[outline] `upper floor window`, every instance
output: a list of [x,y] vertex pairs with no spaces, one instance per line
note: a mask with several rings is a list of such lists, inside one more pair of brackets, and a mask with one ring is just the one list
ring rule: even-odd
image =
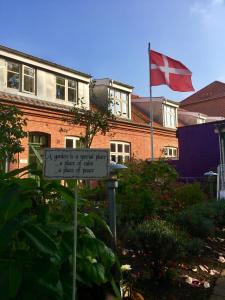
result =
[[130,143],[127,143],[118,141],[114,141],[110,143],[110,160],[115,162],[117,163],[121,163],[128,162],[130,159]]
[[164,106],[164,125],[165,127],[176,128],[177,120],[176,107],[165,105]]
[[35,91],[35,69],[31,67],[13,62],[8,62],[7,67],[7,87],[16,89],[23,92],[34,93]]
[[110,89],[109,93],[110,103],[110,109],[111,109],[113,114],[117,116],[128,118],[129,116],[129,97],[128,93],[122,92],[118,90]]
[[[78,87],[78,83],[76,80],[68,79],[61,77],[56,77],[56,97],[57,99],[64,100],[75,103],[76,104],[80,104],[78,103],[82,101],[79,101],[78,96],[78,91],[77,93]],[[82,102],[83,104],[83,101]]]
[[163,148],[163,156],[167,158],[173,158],[178,157],[178,152],[176,147],[173,147],[167,146]]

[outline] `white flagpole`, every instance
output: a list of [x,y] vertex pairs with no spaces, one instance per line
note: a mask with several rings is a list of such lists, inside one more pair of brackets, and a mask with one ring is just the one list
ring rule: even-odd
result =
[[153,162],[154,158],[154,139],[153,134],[154,136],[153,121],[153,108],[152,93],[151,76],[151,64],[150,47],[150,43],[148,43],[148,47],[149,65],[149,94],[150,98],[149,105],[149,110],[150,124],[150,128],[151,146],[151,159]]

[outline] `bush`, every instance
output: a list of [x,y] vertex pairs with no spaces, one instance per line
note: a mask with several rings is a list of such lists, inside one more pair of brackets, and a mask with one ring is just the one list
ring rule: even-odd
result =
[[177,260],[185,255],[185,244],[186,240],[183,233],[179,232],[174,225],[162,220],[155,219],[153,220],[145,221],[139,225],[137,229],[137,233],[139,237],[140,242],[143,248],[151,252],[151,259],[153,262],[153,271],[155,276],[160,277],[164,274],[165,268],[168,262],[173,260]]
[[[39,185],[34,179],[14,177],[21,172],[17,170],[7,174],[0,174],[0,284],[2,300],[15,299],[50,299],[64,300],[71,299],[72,290],[73,250],[73,210],[74,196],[70,189],[63,186],[58,182],[39,180]],[[88,299],[79,293],[83,288],[93,290],[97,287],[108,288],[118,294],[120,290],[116,289],[115,271],[118,265],[116,257],[112,250],[102,241],[95,231],[97,226],[108,230],[108,227],[102,219],[93,214],[85,214],[81,212],[78,204],[77,256],[77,283],[79,299]]]
[[128,166],[128,170],[119,176],[119,186],[117,199],[118,207],[118,219],[120,223],[138,223],[144,220],[152,217],[166,210],[174,194],[174,185],[176,184],[177,174],[174,168],[165,162],[163,161],[156,161],[149,163],[141,161],[132,161]]
[[225,203],[221,201],[219,202],[204,202],[193,205],[187,208],[180,213],[179,213],[177,217],[176,222],[184,228],[191,234],[194,236],[202,238],[213,235],[215,231],[216,226],[224,226],[225,222]]
[[201,202],[205,201],[207,197],[203,192],[201,189],[200,184],[196,182],[197,183],[187,184],[183,184],[178,186],[175,192],[175,197],[177,202],[181,208],[184,208],[191,205]]

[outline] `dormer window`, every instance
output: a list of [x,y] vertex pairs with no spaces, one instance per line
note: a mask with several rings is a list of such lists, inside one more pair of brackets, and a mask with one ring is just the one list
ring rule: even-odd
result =
[[109,92],[110,108],[111,110],[114,115],[117,116],[127,118],[129,118],[129,97],[128,93],[123,92],[118,90],[112,89],[111,88]]
[[177,118],[176,107],[171,106],[167,105],[164,105],[164,126],[170,128],[176,128],[177,122]]
[[8,62],[7,69],[7,87],[15,89],[24,92],[30,93],[34,93],[35,91],[35,69],[31,67],[13,62]]
[[[87,95],[86,93],[87,85],[83,83],[73,79],[69,79],[61,77],[56,77],[56,99],[63,100],[73,103],[77,105],[84,105],[86,102]],[[79,86],[79,94],[78,91],[78,84]]]

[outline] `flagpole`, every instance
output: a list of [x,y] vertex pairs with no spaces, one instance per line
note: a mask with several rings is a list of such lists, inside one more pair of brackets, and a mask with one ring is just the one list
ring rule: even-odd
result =
[[150,47],[150,43],[148,43],[148,47],[149,63],[149,94],[150,98],[149,105],[150,106],[149,109],[150,125],[150,129],[151,147],[151,159],[153,162],[154,158],[154,141],[153,134],[154,136],[153,123],[153,108],[152,93],[151,76],[151,59],[150,52],[151,48]]

